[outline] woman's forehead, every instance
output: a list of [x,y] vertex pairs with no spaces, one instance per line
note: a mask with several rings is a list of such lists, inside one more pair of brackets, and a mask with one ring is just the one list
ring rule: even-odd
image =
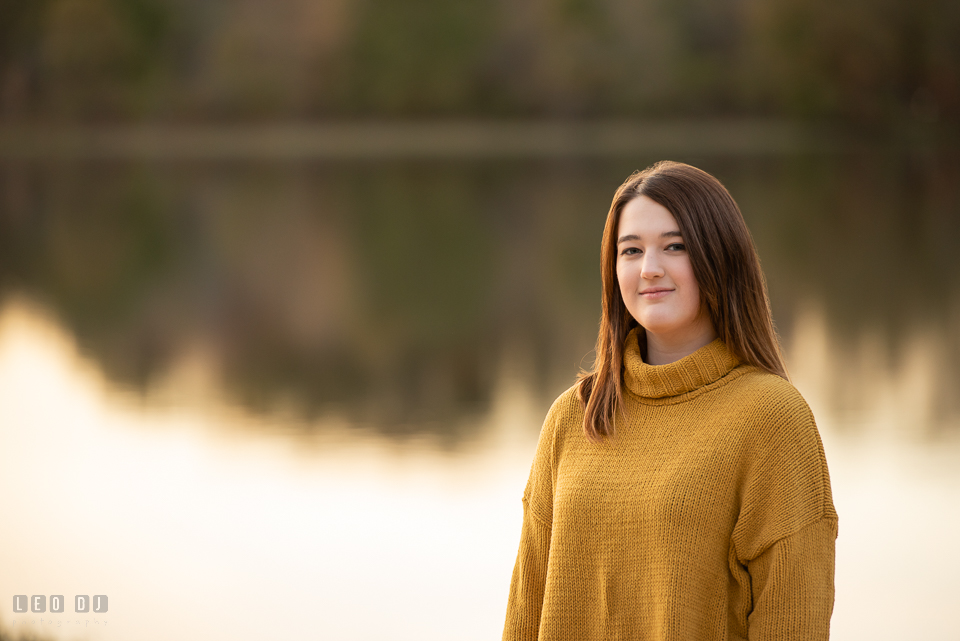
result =
[[618,238],[628,235],[635,236],[637,240],[653,240],[663,237],[679,235],[679,227],[675,218],[665,207],[645,196],[638,196],[627,203],[622,210],[618,226]]

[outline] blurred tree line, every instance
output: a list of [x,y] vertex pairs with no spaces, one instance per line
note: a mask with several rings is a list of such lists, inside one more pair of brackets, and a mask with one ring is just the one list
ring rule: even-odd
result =
[[332,117],[555,117],[766,116],[882,123],[905,120],[960,121],[960,3],[951,0],[415,0],[0,0],[0,117],[7,122],[38,120],[113,121],[136,119],[186,121]]

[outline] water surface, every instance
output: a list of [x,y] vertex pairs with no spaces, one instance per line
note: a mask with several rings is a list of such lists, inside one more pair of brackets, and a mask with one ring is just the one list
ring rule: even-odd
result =
[[[608,204],[619,181],[653,157],[582,161],[387,161],[258,163],[8,162],[0,167],[0,429],[0,594],[108,594],[111,610],[98,619],[61,615],[0,615],[7,629],[31,628],[55,638],[181,638],[498,639],[519,534],[522,492],[541,420],[551,401],[589,364],[599,310],[599,237]],[[684,158],[720,176],[741,205],[760,252],[793,380],[813,408],[823,435],[840,519],[834,639],[960,639],[960,625],[951,610],[960,595],[960,453],[960,318],[960,163],[951,157],[891,153],[885,156]]]

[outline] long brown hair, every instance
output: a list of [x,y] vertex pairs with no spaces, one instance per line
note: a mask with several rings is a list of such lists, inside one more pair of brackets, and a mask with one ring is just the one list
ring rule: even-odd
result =
[[[699,289],[702,307],[707,310],[718,336],[741,361],[787,379],[785,364],[772,319],[766,285],[756,250],[739,208],[725,187],[710,174],[686,164],[669,161],[662,161],[630,176],[616,191],[606,220],[601,247],[602,313],[593,372],[581,374],[578,391],[585,408],[584,429],[589,440],[597,441],[613,433],[615,415],[622,409],[623,345],[630,330],[638,325],[629,313],[622,299],[616,272],[616,241],[621,212],[627,203],[642,195],[665,207],[677,220]],[[641,332],[641,348],[645,347],[645,334]]]

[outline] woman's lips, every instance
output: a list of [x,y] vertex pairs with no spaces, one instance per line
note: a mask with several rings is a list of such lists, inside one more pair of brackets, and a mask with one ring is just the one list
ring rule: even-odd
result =
[[675,290],[658,290],[660,291],[649,292],[645,293],[641,292],[641,296],[649,300],[653,300],[663,298],[663,297]]

